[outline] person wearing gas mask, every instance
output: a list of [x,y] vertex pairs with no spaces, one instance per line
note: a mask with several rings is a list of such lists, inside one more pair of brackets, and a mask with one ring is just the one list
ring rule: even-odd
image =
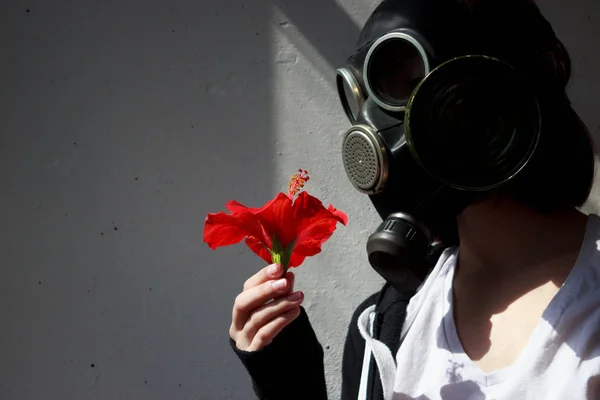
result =
[[[365,245],[370,265],[387,280],[382,289],[359,305],[350,322],[343,355],[341,399],[397,400],[402,399],[512,399],[600,399],[600,218],[577,210],[588,198],[594,177],[594,150],[587,130],[571,106],[565,91],[570,75],[570,61],[566,50],[532,0],[384,0],[374,11],[362,29],[355,51],[336,75],[340,99],[351,126],[342,139],[342,159],[349,180],[356,189],[368,195],[383,221]],[[232,346],[252,377],[258,399],[327,399],[322,350],[302,305],[302,293],[293,293],[293,274],[282,277],[281,268],[274,264],[249,279],[235,302],[230,333]]]

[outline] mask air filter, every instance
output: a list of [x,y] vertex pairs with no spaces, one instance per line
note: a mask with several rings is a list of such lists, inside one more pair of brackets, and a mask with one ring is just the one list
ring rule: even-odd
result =
[[360,191],[367,194],[373,194],[379,192],[383,187],[387,179],[387,156],[385,147],[378,135],[373,130],[366,126],[358,125],[346,133],[342,145],[342,155],[344,167],[347,175],[351,183]]
[[428,229],[409,215],[402,213],[394,213],[387,218],[369,238],[367,244],[368,259],[373,268],[388,282],[399,285],[407,280],[409,270],[416,278],[423,280],[429,268],[424,267],[424,261],[429,251],[432,240]]

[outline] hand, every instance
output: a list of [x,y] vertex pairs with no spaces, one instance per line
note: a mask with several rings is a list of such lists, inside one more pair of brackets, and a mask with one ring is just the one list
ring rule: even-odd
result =
[[259,350],[270,344],[279,332],[297,318],[300,313],[300,305],[304,298],[303,292],[292,293],[294,284],[294,274],[288,271],[284,278],[279,279],[283,272],[281,265],[273,264],[264,268],[245,282],[242,293],[238,295],[233,306],[232,319],[230,330],[230,336],[234,341],[238,349],[246,351],[254,351]]

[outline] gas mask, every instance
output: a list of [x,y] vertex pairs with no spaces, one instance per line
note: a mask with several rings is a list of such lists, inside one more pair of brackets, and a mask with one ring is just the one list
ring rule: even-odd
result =
[[355,52],[347,61],[347,67],[337,70],[337,84],[340,101],[352,126],[343,135],[342,156],[345,172],[354,187],[369,197],[383,221],[367,241],[368,259],[373,268],[394,286],[402,286],[409,270],[419,281],[424,279],[441,250],[456,243],[456,218],[466,207],[492,192],[505,188],[527,165],[536,149],[541,129],[541,115],[536,97],[525,79],[508,62],[481,52],[474,53],[468,39],[478,33],[471,31],[468,11],[455,0],[384,0],[373,13],[364,26]]

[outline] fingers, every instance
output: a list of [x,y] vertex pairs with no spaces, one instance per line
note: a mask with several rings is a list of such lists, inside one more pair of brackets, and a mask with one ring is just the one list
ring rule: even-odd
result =
[[251,342],[255,336],[264,326],[268,325],[271,321],[293,309],[297,309],[304,299],[304,294],[301,292],[296,292],[280,298],[264,305],[255,310],[250,316],[243,329],[241,335],[245,337],[248,342]]
[[244,291],[238,295],[235,301],[232,313],[233,328],[238,331],[242,330],[251,313],[269,301],[281,296],[287,294],[291,286],[287,277],[281,279],[265,281],[259,285]]
[[283,268],[278,264],[273,264],[264,268],[247,280],[244,284],[243,291],[236,298],[232,312],[232,323],[230,329],[230,335],[239,349],[250,351],[258,350],[270,343],[276,335],[300,314],[300,305],[304,299],[303,293],[299,292],[294,293],[295,275],[291,272],[287,272],[283,277]]
[[259,285],[271,279],[281,278],[283,273],[283,267],[279,264],[271,264],[261,270],[251,277],[245,282],[243,287],[243,291],[250,289]]
[[287,279],[289,283],[289,287],[288,292],[289,294],[293,293],[294,289],[295,280],[295,276],[294,273],[290,272],[287,272],[286,275],[286,279]]
[[246,351],[255,351],[261,349],[271,343],[272,341],[280,332],[300,315],[300,307],[296,307],[283,314],[270,321],[270,322],[259,329]]

